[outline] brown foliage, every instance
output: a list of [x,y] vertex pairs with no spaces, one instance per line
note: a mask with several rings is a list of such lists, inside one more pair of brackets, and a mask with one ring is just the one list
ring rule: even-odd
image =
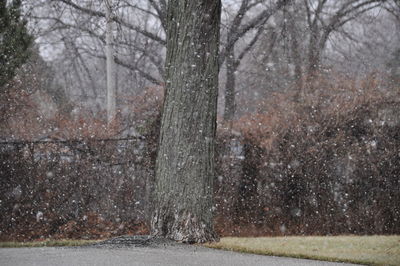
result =
[[[314,89],[305,90],[301,100],[294,98],[298,93],[277,93],[259,103],[259,112],[241,118],[229,125],[219,124],[217,144],[217,177],[215,181],[216,228],[221,235],[335,234],[344,233],[371,234],[400,233],[399,185],[400,165],[400,106],[398,90],[387,90],[385,84],[374,76],[357,81],[341,76],[315,80]],[[81,140],[63,143],[25,144],[2,147],[0,151],[0,185],[1,212],[6,214],[0,222],[2,240],[73,237],[98,238],[127,233],[145,233],[150,207],[160,117],[159,112],[162,100],[162,88],[150,88],[135,98],[131,117],[117,120],[114,125],[108,126],[101,120],[93,118],[87,113],[73,117],[57,116],[49,122],[56,129],[50,138]],[[122,141],[96,141],[97,138],[113,138],[132,124],[140,130],[141,137]],[[43,219],[37,216],[39,211],[43,212]]]
[[[233,209],[232,215],[219,217],[221,224],[230,224],[231,228],[225,227],[224,234],[242,235],[287,234],[389,233],[398,233],[400,229],[397,222],[400,218],[400,209],[394,202],[400,202],[398,176],[400,172],[398,149],[400,149],[400,107],[399,96],[395,90],[388,92],[378,79],[371,77],[357,82],[342,76],[334,78],[331,76],[329,80],[319,79],[314,82],[314,90],[307,93],[303,101],[299,101],[288,94],[272,97],[264,101],[258,114],[243,117],[234,124],[234,130],[241,132],[240,139],[243,145],[243,160],[241,168],[242,174],[230,183],[234,185],[232,194],[238,195],[222,207]],[[228,168],[222,175],[229,177],[230,173]]]

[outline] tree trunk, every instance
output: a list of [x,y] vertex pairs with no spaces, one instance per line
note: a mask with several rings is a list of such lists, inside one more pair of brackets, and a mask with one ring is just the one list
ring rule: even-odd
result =
[[[314,91],[315,89],[315,81],[318,75],[318,74],[320,67],[320,52],[319,47],[320,35],[319,30],[317,26],[312,26],[310,33],[310,37],[308,51],[308,62],[306,80],[305,89],[304,87],[303,93],[305,94],[305,90],[306,88],[310,91]],[[306,95],[303,95],[304,98],[305,96]]]
[[225,95],[224,121],[229,121],[233,119],[235,114],[235,80],[236,63],[235,60],[234,48],[232,48],[228,55],[226,59],[226,74]]
[[188,1],[182,0],[169,0],[167,11],[167,34],[166,79],[166,90],[161,123],[159,147],[156,164],[156,176],[154,194],[154,209],[151,225],[152,234],[184,242],[201,242],[212,241],[217,238],[213,228],[213,204],[212,200],[214,173],[214,153],[216,126],[218,83],[218,72],[219,26],[220,22],[221,2],[213,0]]
[[294,66],[294,76],[296,87],[296,92],[295,99],[296,101],[300,101],[303,96],[303,82],[302,63],[302,59],[300,51],[300,46],[298,40],[298,29],[296,23],[297,19],[296,15],[296,11],[294,7],[293,6],[290,10],[289,17],[289,27],[291,42],[292,55]]
[[310,80],[314,79],[317,74],[317,72],[319,69],[319,63],[320,58],[318,46],[318,40],[317,33],[311,33],[309,48],[308,61],[308,77],[306,77]]
[[109,124],[115,117],[116,113],[116,81],[115,77],[116,71],[115,73],[114,51],[113,47],[112,24],[111,4],[112,0],[105,0],[106,8],[106,57],[107,79],[107,120]]

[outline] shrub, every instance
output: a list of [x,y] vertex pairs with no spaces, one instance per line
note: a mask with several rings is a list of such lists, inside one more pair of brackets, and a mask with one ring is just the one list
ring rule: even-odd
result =
[[292,95],[281,95],[265,102],[259,114],[243,117],[234,125],[234,129],[241,132],[244,161],[240,164],[242,173],[236,181],[236,198],[229,207],[233,212],[228,220],[236,220],[235,227],[229,234],[330,234],[349,233],[366,234],[399,233],[400,208],[395,204],[400,201],[399,189],[400,159],[400,106],[399,97],[382,89],[381,83],[374,79],[361,80],[358,85],[354,81],[341,77],[332,80],[318,80],[319,89],[308,93],[304,102],[294,101]]

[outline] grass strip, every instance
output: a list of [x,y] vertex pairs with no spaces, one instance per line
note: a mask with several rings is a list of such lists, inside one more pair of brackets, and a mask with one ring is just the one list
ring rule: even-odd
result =
[[400,265],[400,236],[303,236],[292,236],[288,237],[263,237],[249,238],[227,237],[221,239],[220,242],[206,244],[207,247],[241,252],[265,255],[289,257],[329,261],[336,262],[344,262],[371,265]]
[[65,239],[61,240],[46,240],[42,241],[22,242],[0,242],[0,248],[16,248],[35,247],[60,247],[67,246],[65,247],[78,246],[94,243],[98,241],[94,240],[76,240]]

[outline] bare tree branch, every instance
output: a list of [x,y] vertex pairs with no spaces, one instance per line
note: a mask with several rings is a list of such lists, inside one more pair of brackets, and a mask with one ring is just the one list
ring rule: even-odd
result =
[[[150,32],[144,30],[137,26],[131,24],[122,19],[115,16],[113,16],[113,21],[127,28],[135,31],[141,34],[146,37],[151,39],[165,46],[166,45],[166,41],[165,40]],[[105,18],[105,13],[98,11],[86,8],[76,4],[70,0],[52,0],[55,1],[61,1],[61,2],[89,15],[94,16]]]

